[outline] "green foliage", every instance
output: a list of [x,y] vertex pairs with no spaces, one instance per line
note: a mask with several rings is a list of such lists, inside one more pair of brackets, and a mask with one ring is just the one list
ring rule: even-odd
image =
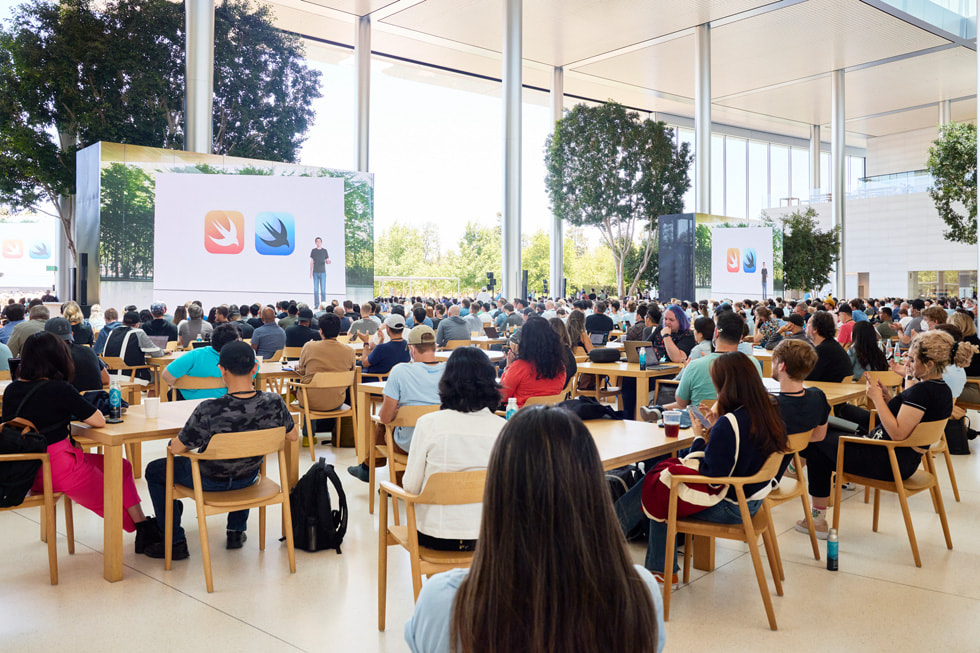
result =
[[805,211],[797,210],[781,218],[783,229],[782,245],[783,251],[783,271],[784,287],[804,291],[816,291],[830,282],[834,266],[839,259],[840,245],[840,228],[835,227],[829,231],[821,231],[817,225],[817,211],[809,206]]
[[711,270],[712,262],[711,258],[712,250],[712,232],[710,227],[705,224],[696,224],[695,229],[695,287],[700,288],[711,288]]
[[[0,31],[0,200],[16,208],[36,208],[48,200],[56,206],[71,253],[76,149],[101,141],[179,149],[183,144],[184,62],[184,5],[166,0],[111,0],[97,5],[86,0],[31,0],[16,9],[8,30]],[[300,39],[275,29],[269,8],[251,6],[247,0],[225,0],[215,8],[214,153],[293,162],[314,114],[310,105],[319,95],[319,73],[305,67]]]
[[153,176],[139,167],[118,163],[112,163],[101,171],[101,228],[99,248],[99,261],[102,279],[152,279],[153,262],[154,202],[155,186]]
[[[683,205],[683,195],[690,185],[688,171],[691,155],[688,145],[674,146],[673,133],[664,123],[638,119],[639,115],[614,102],[598,106],[577,105],[560,120],[546,142],[546,185],[555,217],[577,226],[596,226],[613,256],[618,294],[623,295],[625,286],[625,264],[635,243],[644,251],[635,274],[641,275],[648,264],[654,248],[657,217],[661,215],[681,212]],[[628,294],[634,294],[641,277],[634,277]]]
[[659,281],[658,250],[658,246],[655,242],[652,254],[647,264],[643,270],[639,272],[643,257],[643,249],[635,245],[631,248],[627,256],[624,266],[624,273],[626,278],[639,279],[639,283],[638,287],[642,290],[647,288],[656,287]]
[[927,167],[935,182],[929,193],[940,216],[948,228],[944,233],[944,238],[950,241],[971,244],[977,244],[977,126],[969,123],[950,123],[940,128],[939,136],[929,151]]

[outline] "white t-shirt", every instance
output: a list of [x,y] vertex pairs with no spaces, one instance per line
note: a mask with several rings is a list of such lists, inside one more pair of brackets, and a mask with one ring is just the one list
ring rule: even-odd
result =
[[[444,410],[425,415],[418,420],[414,433],[402,485],[409,492],[417,494],[422,491],[428,478],[434,473],[472,471],[486,468],[494,442],[507,421],[485,408],[473,413]],[[478,538],[482,509],[482,504],[463,505],[417,505],[416,516],[418,530],[432,537],[474,540]]]

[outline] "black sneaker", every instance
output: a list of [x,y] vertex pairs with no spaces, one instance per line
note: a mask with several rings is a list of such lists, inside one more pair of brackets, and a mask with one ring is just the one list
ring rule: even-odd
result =
[[146,546],[163,541],[163,532],[160,528],[155,518],[151,516],[145,520],[136,524],[135,552],[138,554],[144,553]]
[[[162,540],[145,546],[143,553],[151,558],[158,559],[165,559],[165,544]],[[189,558],[189,552],[186,540],[173,543],[172,556],[172,560],[183,560]]]
[[245,531],[234,531],[228,530],[226,533],[227,540],[226,541],[226,549],[232,550],[233,549],[241,549],[247,538]]
[[369,470],[366,464],[360,464],[362,465],[349,466],[347,470],[350,475],[366,483],[369,482]]

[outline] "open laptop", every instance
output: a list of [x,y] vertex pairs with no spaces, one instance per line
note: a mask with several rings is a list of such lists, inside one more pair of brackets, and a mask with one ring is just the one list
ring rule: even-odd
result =
[[489,325],[488,326],[484,326],[484,330],[485,334],[488,338],[496,338],[500,336],[495,326]]
[[653,346],[650,341],[625,341],[624,345],[626,357],[628,363],[639,363],[639,351],[642,347],[646,349],[646,360],[648,365],[654,365],[660,362],[655,355]]
[[592,345],[596,347],[603,347],[607,344],[609,337],[609,332],[594,332],[589,334],[590,340]]
[[148,337],[152,343],[159,348],[165,350],[167,347],[168,340],[168,336],[165,335],[161,336],[152,335]]

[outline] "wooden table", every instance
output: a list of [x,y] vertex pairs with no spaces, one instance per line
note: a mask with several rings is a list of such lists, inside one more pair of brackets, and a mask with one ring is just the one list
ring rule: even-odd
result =
[[694,440],[693,430],[684,428],[676,438],[667,438],[664,429],[655,424],[639,421],[599,419],[585,422],[595,441],[604,469],[612,469],[667,454],[674,455],[682,449],[690,447]]
[[487,350],[489,350],[492,345],[502,345],[508,342],[509,338],[505,337],[490,338],[484,335],[483,336],[471,337],[471,341],[474,346]]
[[761,363],[763,371],[763,375],[766,379],[772,377],[772,351],[756,347],[753,350],[753,356]]
[[[98,429],[77,423],[71,425],[72,436],[81,443],[102,446],[104,455],[104,578],[112,583],[123,579],[123,529],[122,454],[124,445],[129,443],[172,438],[177,435],[193,411],[204,399],[160,403],[158,417],[154,419],[146,418],[144,405],[130,407],[121,424],[110,424]],[[287,473],[291,487],[298,479],[298,441],[286,441]]]
[[[293,379],[301,377],[294,369],[283,369],[283,362],[275,361],[263,361],[259,366],[255,379],[255,386],[258,391],[266,391],[270,381],[275,380]],[[292,362],[293,367],[296,362]]]
[[[502,351],[492,351],[485,349],[481,349],[489,358],[490,362],[496,362],[502,360],[505,355]],[[434,354],[437,360],[447,361],[454,351],[448,350],[446,351],[438,351]]]
[[371,410],[371,398],[382,396],[385,385],[384,381],[359,383],[356,387],[357,397],[356,401],[357,423],[357,430],[355,441],[357,460],[359,464],[367,461],[371,442],[372,429]]
[[641,371],[638,363],[596,363],[588,361],[578,364],[578,372],[591,374],[606,375],[613,377],[630,377],[636,379],[636,398],[635,419],[642,422],[640,408],[646,406],[650,388],[649,379],[654,378],[675,376],[680,370],[683,365],[670,363],[670,368],[657,370],[648,365],[646,370]]
[[155,390],[157,397],[162,397],[163,388],[162,378],[162,374],[166,367],[186,352],[180,351],[170,352],[161,357],[146,357],[146,363],[150,366],[150,370],[153,375],[153,379],[152,384]]
[[842,383],[826,382],[818,382],[804,381],[804,387],[813,387],[821,389],[824,393],[830,406],[834,406],[852,401],[856,399],[864,398],[866,394],[866,388],[864,383],[858,383],[846,382]]

